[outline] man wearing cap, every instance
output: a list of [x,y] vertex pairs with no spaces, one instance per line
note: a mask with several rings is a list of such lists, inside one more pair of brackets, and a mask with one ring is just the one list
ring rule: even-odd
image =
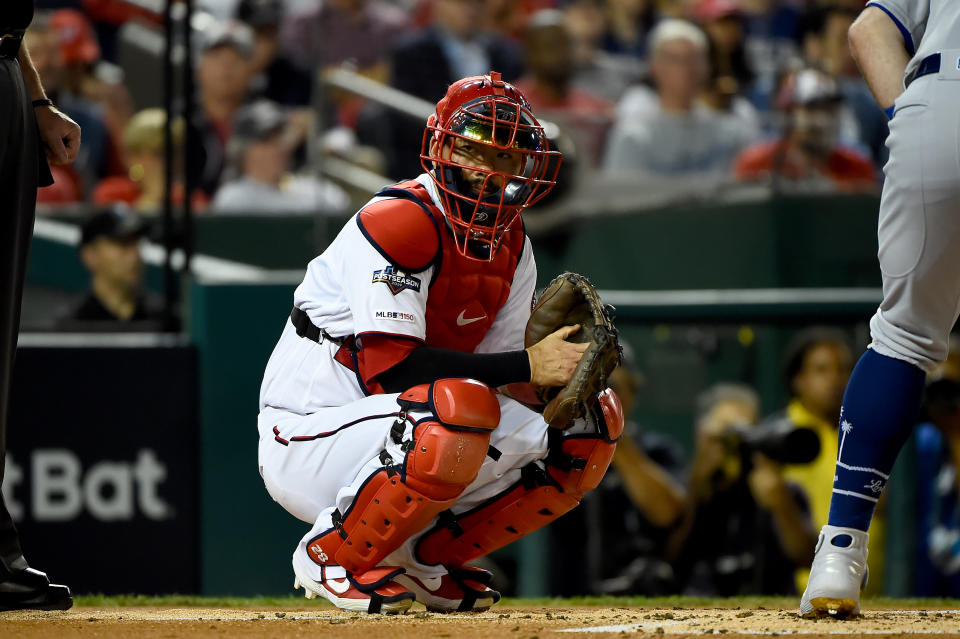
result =
[[219,184],[225,163],[225,147],[231,135],[234,115],[247,99],[252,76],[251,59],[254,43],[252,30],[244,24],[232,21],[211,25],[203,35],[202,51],[197,68],[197,80],[199,92],[199,108],[192,122],[197,134],[193,138],[194,147],[188,150],[189,161],[196,161],[197,165],[187,167],[198,175],[198,185],[211,196]]
[[786,77],[777,98],[778,107],[786,114],[786,131],[780,139],[756,144],[743,151],[737,158],[735,169],[738,180],[759,180],[773,178],[816,188],[828,188],[848,191],[873,189],[877,184],[877,171],[871,161],[857,150],[840,144],[839,139],[840,110],[843,98],[835,79],[817,69],[807,68]]
[[[37,185],[51,183],[47,161],[65,164],[75,160],[80,141],[80,129],[69,117],[59,111],[47,97],[26,48],[22,44],[22,37],[33,16],[33,0],[4,0],[0,5],[0,190],[5,204],[0,215],[0,481],[2,477],[5,457],[5,432],[10,383],[19,322],[21,297],[34,218]],[[67,609],[73,604],[68,587],[51,584],[44,573],[30,568],[21,550],[16,530],[0,493],[0,610],[33,609]],[[46,160],[39,152],[41,140],[45,147]]]
[[261,212],[280,213],[327,211],[344,212],[350,203],[347,195],[336,185],[304,176],[295,176],[288,174],[293,146],[287,131],[288,118],[279,106],[266,100],[260,100],[239,110],[235,116],[233,134],[227,148],[228,164],[239,177],[226,183],[218,190],[211,207],[214,212],[251,213]]
[[79,249],[80,259],[91,275],[91,288],[88,294],[60,323],[60,328],[78,328],[74,323],[111,322],[110,329],[117,328],[116,324],[155,320],[159,322],[161,318],[160,312],[149,305],[142,294],[143,264],[140,252],[140,241],[147,231],[145,223],[126,207],[118,206],[112,209],[95,213],[83,224]]

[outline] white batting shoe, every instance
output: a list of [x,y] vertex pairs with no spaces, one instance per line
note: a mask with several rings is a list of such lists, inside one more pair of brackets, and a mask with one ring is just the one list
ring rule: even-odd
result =
[[861,591],[866,584],[868,576],[867,559],[868,533],[856,529],[826,525],[821,530],[807,585],[800,604],[800,615],[805,618],[822,618],[827,616],[844,619],[857,616],[860,611],[859,600]]
[[483,612],[499,601],[501,597],[499,592],[489,587],[494,574],[480,568],[469,566],[453,568],[447,574],[432,578],[418,577],[408,573],[396,576],[396,582],[407,587],[416,594],[417,601],[424,604],[428,611],[441,613],[460,612]]
[[395,614],[402,613],[409,609],[415,600],[415,594],[395,581],[395,577],[403,573],[403,568],[374,568],[360,575],[352,575],[348,571],[343,579],[333,579],[329,578],[318,581],[310,577],[304,569],[298,567],[298,562],[294,558],[293,565],[295,576],[294,589],[303,587],[306,599],[313,599],[319,596],[325,598],[338,608],[345,610],[375,614]]

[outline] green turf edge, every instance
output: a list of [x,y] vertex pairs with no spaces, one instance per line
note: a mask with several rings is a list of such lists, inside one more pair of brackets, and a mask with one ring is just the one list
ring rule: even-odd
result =
[[[508,598],[499,603],[500,607],[528,607],[539,606],[549,608],[576,607],[584,606],[595,607],[700,608],[706,607],[723,608],[747,607],[751,608],[790,609],[798,606],[798,597],[751,597],[717,598],[672,596],[668,597],[630,597],[586,596],[569,598],[540,598],[530,599]],[[324,602],[308,601],[298,595],[250,597],[207,597],[188,595],[149,596],[141,595],[82,595],[75,598],[76,606],[101,608],[118,607],[200,607],[223,608],[296,608],[317,605],[329,605]],[[864,608],[960,608],[960,599],[928,598],[893,598],[880,597],[863,599]]]

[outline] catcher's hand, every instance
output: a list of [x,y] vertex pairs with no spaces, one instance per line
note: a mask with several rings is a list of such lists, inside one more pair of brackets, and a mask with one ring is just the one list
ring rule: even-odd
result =
[[[544,352],[551,350],[559,353],[562,361],[566,352],[566,365],[569,366],[569,339],[583,350],[571,374],[565,370],[555,383],[539,381],[535,364],[532,381],[542,383],[541,397],[547,404],[544,410],[544,418],[551,427],[562,429],[569,428],[577,417],[583,417],[596,400],[597,394],[607,387],[607,376],[619,365],[621,352],[616,330],[611,319],[612,308],[604,305],[596,290],[587,278],[575,273],[565,272],[553,280],[538,300],[526,325],[525,344],[529,350],[539,348]],[[553,345],[550,340],[556,340],[559,344]]]

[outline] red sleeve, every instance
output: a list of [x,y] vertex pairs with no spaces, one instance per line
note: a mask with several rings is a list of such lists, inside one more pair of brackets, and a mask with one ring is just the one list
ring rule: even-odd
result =
[[383,389],[375,379],[377,375],[391,368],[403,360],[415,349],[423,345],[420,340],[406,336],[371,333],[364,333],[359,338],[361,347],[356,356],[358,368],[358,374],[369,392],[373,394],[384,393]]
[[776,143],[763,142],[752,145],[743,150],[737,157],[735,161],[735,174],[738,179],[743,180],[757,179],[769,174],[772,167],[771,157]]

